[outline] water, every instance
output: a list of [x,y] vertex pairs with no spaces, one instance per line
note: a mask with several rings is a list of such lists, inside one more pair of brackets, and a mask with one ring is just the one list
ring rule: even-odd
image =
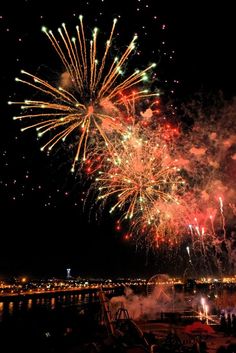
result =
[[[65,293],[53,295],[35,296],[21,299],[13,298],[9,298],[5,301],[0,301],[0,353],[14,353],[18,352],[23,353],[64,353],[79,352],[77,348],[84,344],[82,343],[94,341],[99,328],[95,325],[100,314],[100,307],[97,292],[88,292],[80,293]],[[222,290],[212,302],[211,307],[211,312],[214,305],[218,309],[224,310],[231,313],[236,312],[236,291]],[[118,289],[105,292],[110,297],[123,294],[123,290]],[[201,297],[201,292],[194,295],[197,304]],[[210,301],[207,296],[211,292],[205,290],[204,295]],[[142,310],[146,308],[143,305]]]
[[5,301],[0,301],[0,322],[7,320],[11,317],[14,317],[24,315],[28,312],[38,310],[39,308],[48,310],[52,311],[61,308],[67,308],[73,306],[83,306],[90,303],[98,300],[97,293],[93,293],[75,294],[66,294],[58,295],[54,297],[38,297],[26,298],[22,300],[18,300],[14,298],[14,300],[10,301],[9,300]]
[[[6,353],[21,352],[26,353],[30,352],[36,353],[69,352],[71,348],[80,344],[89,339],[89,337],[95,329],[94,325],[100,313],[100,307],[97,292],[89,293],[63,294],[52,297],[47,296],[26,298],[19,300],[0,301],[0,353]],[[114,291],[106,291],[107,295],[111,296],[115,294]]]

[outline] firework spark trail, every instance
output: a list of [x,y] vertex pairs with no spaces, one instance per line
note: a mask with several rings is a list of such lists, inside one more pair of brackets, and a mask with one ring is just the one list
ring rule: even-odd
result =
[[222,197],[219,197],[220,208],[222,223],[223,232],[224,238],[225,243],[226,241],[226,233],[225,224],[225,220],[223,206],[223,202]]
[[[187,239],[191,243],[188,247],[191,260],[203,261],[206,267],[206,258],[215,255],[213,261],[224,273],[224,261],[230,263],[234,238],[228,232],[229,225],[235,228],[235,216],[236,130],[235,126],[236,102],[212,109],[197,106],[195,102],[184,108],[194,123],[187,123],[187,128],[173,128],[166,120],[165,114],[160,111],[159,100],[154,99],[159,93],[151,93],[141,85],[156,64],[152,64],[142,71],[137,70],[122,79],[124,68],[135,48],[137,36],[135,35],[121,56],[110,60],[110,55],[117,19],[114,20],[100,63],[97,57],[98,28],[94,28],[91,42],[86,39],[82,16],[80,16],[75,38],[71,39],[65,24],[58,30],[59,35],[55,36],[52,31],[42,28],[66,70],[61,76],[61,87],[56,87],[41,78],[22,70],[21,72],[27,79],[15,79],[42,94],[40,100],[26,100],[22,102],[9,102],[9,104],[21,104],[22,114],[13,119],[32,122],[27,126],[22,128],[22,131],[35,128],[40,136],[50,134],[49,138],[42,148],[50,150],[60,142],[70,138],[75,151],[72,167],[73,172],[79,160],[87,175],[94,173],[99,174],[91,189],[98,189],[100,203],[113,203],[110,211],[120,211],[120,222],[126,219],[131,231],[136,234],[138,240],[146,239],[148,244],[161,248],[162,244],[168,244],[167,248],[174,247]],[[144,101],[150,105],[144,112],[140,111]],[[216,195],[224,195],[224,206],[222,197],[217,199]],[[165,120],[166,124],[160,124]]]
[[62,62],[66,70],[65,74],[69,82],[69,87],[54,87],[44,80],[23,70],[21,72],[28,80],[16,78],[17,81],[29,86],[42,93],[44,100],[26,100],[22,102],[9,102],[9,104],[20,104],[22,110],[26,110],[26,114],[15,117],[16,120],[35,119],[41,119],[21,130],[23,131],[35,127],[40,137],[47,133],[54,134],[42,148],[50,150],[62,140],[75,137],[74,143],[76,151],[71,170],[75,171],[75,166],[81,156],[84,162],[89,148],[97,148],[93,144],[93,134],[98,134],[104,142],[104,147],[111,148],[112,143],[110,134],[115,133],[122,134],[126,128],[126,123],[123,117],[123,110],[128,114],[135,109],[136,102],[147,97],[158,96],[158,93],[150,93],[146,90],[138,89],[138,85],[147,79],[147,72],[154,68],[156,64],[152,64],[143,70],[137,70],[125,79],[120,78],[124,65],[134,50],[137,37],[136,34],[120,58],[115,58],[110,65],[106,65],[112,41],[117,20],[115,19],[107,42],[100,66],[97,59],[97,39],[98,29],[94,28],[92,41],[87,45],[83,23],[83,17],[79,16],[79,24],[76,29],[77,38],[70,39],[65,23],[58,30],[61,44],[55,35],[44,27],[42,28]]
[[210,218],[209,216],[211,222],[211,226],[213,238],[217,237],[216,236],[214,224],[214,220],[212,215],[210,215]]
[[193,263],[191,255],[190,247],[188,246],[187,245],[186,250],[188,254],[188,260],[190,264],[193,269],[195,274],[197,275],[198,273]]
[[[196,101],[191,104],[186,114],[192,118],[192,125],[185,126],[185,131],[179,129],[180,133],[173,142],[175,146],[173,149],[182,175],[186,181],[189,197],[184,193],[180,198],[180,203],[187,206],[186,228],[189,232],[182,230],[186,238],[188,233],[192,252],[197,261],[197,256],[203,260],[209,258],[209,267],[211,262],[215,262],[218,268],[222,268],[221,273],[225,272],[227,267],[226,262],[230,262],[234,240],[233,236],[228,232],[235,227],[235,216],[234,207],[236,196],[235,190],[236,190],[235,180],[236,156],[235,150],[236,146],[236,131],[235,127],[236,101],[224,103],[220,109],[207,106],[206,112],[198,107]],[[176,220],[179,225],[178,230],[183,224],[182,219],[177,217]],[[224,194],[224,206],[222,201],[216,196]]]
[[168,210],[173,213],[173,207],[180,208],[179,201],[179,197],[185,187],[185,182],[181,176],[180,171],[176,165],[176,160],[172,160],[169,155],[167,146],[155,136],[155,138],[149,136],[144,137],[137,125],[127,130],[127,134],[123,136],[123,140],[117,142],[117,148],[113,150],[113,154],[109,158],[110,163],[104,171],[100,170],[100,174],[96,179],[96,187],[99,191],[99,195],[98,200],[107,202],[108,199],[116,200],[109,213],[118,210],[122,213],[121,220],[130,220],[131,228],[137,232],[141,233],[144,226],[151,232],[155,229],[156,234],[162,228],[164,224],[170,223],[170,219],[173,215],[168,214]]
[[[223,204],[220,203],[220,206],[217,213],[210,209],[210,217],[205,211],[205,220],[202,213],[201,223],[200,224],[197,218],[194,219],[194,222],[199,225],[195,226],[189,225],[190,234],[191,238],[190,244],[194,255],[194,262],[197,263],[200,261],[205,270],[206,273],[215,273],[213,269],[217,269],[217,272],[222,276],[226,271],[231,272],[234,267],[234,259],[232,262],[233,254],[233,239],[231,236],[227,236],[224,240],[224,236],[222,239],[222,234],[225,228],[225,237],[227,235],[226,231],[226,227],[224,228],[222,225],[222,218]],[[213,218],[216,223],[217,227],[216,228],[213,222]]]
[[[135,166],[141,165],[143,174],[149,175],[149,180],[152,180],[152,176],[148,170],[153,170],[149,167],[150,156],[155,156],[155,149],[151,147],[152,143],[147,143],[149,155],[144,157],[141,152],[139,157],[144,163],[137,163],[134,152],[134,146],[131,142],[131,136],[135,142],[144,140],[137,138],[137,125],[143,131],[141,135],[151,135],[153,131],[151,126],[147,129],[142,129],[143,121],[135,125],[136,118],[131,116],[131,125],[127,139],[123,133],[124,141],[113,144],[120,147],[115,148],[113,157],[109,156],[109,168],[97,178],[97,185],[100,195],[100,200],[113,200],[113,196],[117,197],[117,201],[113,206],[111,211],[119,210],[122,214],[120,219],[129,219],[130,233],[142,244],[160,249],[166,245],[173,247],[182,243],[189,235],[191,240],[191,250],[196,262],[201,262],[204,268],[210,271],[213,263],[223,274],[223,262],[227,252],[229,258],[232,250],[228,243],[225,250],[222,246],[221,232],[222,226],[221,213],[217,206],[215,194],[226,190],[216,167],[224,157],[224,153],[219,157],[216,164],[209,164],[209,160],[213,160],[217,155],[217,149],[211,146],[211,141],[215,146],[215,141],[210,139],[202,138],[201,133],[206,131],[204,122],[198,130],[198,134],[195,133],[191,136],[182,134],[171,142],[173,146],[168,145],[166,137],[168,132],[157,125],[154,131],[156,138],[155,142],[159,144],[159,149],[162,158],[158,157],[160,161],[166,155],[171,165],[176,159],[178,168],[178,173],[188,186],[177,192],[177,200],[168,201],[154,196],[151,200],[150,195],[141,194],[137,183],[136,188],[132,188],[135,184]],[[148,190],[147,184],[142,177],[141,189]],[[143,120],[148,116],[153,117],[153,112],[143,115]],[[167,193],[173,193],[167,188]],[[122,155],[122,148],[126,151]],[[189,224],[189,233],[186,229]],[[124,178],[119,180],[122,174]],[[159,180],[156,185],[161,184]],[[226,222],[224,228],[226,233]],[[167,160],[164,165],[168,165]],[[126,142],[126,150],[124,147]]]
[[186,252],[187,251],[189,258],[190,263],[191,262],[190,249],[188,245],[186,248]]

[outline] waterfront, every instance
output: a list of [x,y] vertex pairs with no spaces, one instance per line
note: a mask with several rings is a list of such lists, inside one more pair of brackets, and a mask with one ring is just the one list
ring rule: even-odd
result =
[[[46,353],[57,352],[69,352],[73,351],[73,347],[77,347],[91,341],[97,335],[98,329],[97,323],[101,314],[98,292],[98,289],[73,292],[70,291],[58,293],[44,293],[22,296],[23,295],[5,297],[0,299],[0,329],[1,353],[26,352]],[[199,318],[199,313],[193,311],[189,316],[180,315],[179,307],[175,307],[176,313],[172,313],[173,307],[172,303],[161,303],[163,295],[155,298],[155,307],[152,308],[152,316],[156,306],[156,316],[151,317],[147,314],[145,306],[141,300],[147,301],[150,295],[145,292],[145,286],[134,286],[133,298],[129,293],[128,299],[130,303],[138,298],[139,304],[135,307],[143,313],[136,321],[146,334],[152,333],[161,342],[168,333],[171,328],[175,328],[180,338],[190,344],[193,342],[184,335],[183,329],[185,325]],[[221,305],[222,310],[224,307],[226,314],[230,309],[233,314],[235,311],[235,305],[232,300],[235,294],[235,290],[229,289],[224,289],[221,294],[220,298],[215,298],[213,302],[211,296],[211,292],[198,286],[191,291],[188,289],[185,293],[187,299],[192,298],[195,304],[199,299],[198,308],[201,303],[201,299],[203,295],[210,305],[210,309],[208,318],[204,318],[204,311],[201,318],[204,322],[208,319],[210,324],[214,323],[209,317],[213,318],[213,303]],[[218,332],[216,337],[210,340],[211,344],[211,352],[216,351],[216,344],[214,345],[216,338],[218,343],[224,342],[235,342],[234,336],[227,336],[228,333]],[[118,296],[124,298],[124,287],[118,286],[114,288],[106,290],[106,296],[115,301]],[[169,294],[168,289],[172,291],[172,287],[165,284],[159,284],[158,292]],[[220,309],[214,317],[217,321],[216,330],[220,329]],[[160,316],[160,311],[161,305],[165,305],[166,313]],[[130,316],[134,318],[132,309],[129,311]],[[179,294],[178,286],[175,294],[175,298]],[[184,287],[179,291],[183,292]]]
[[21,313],[25,313],[31,311],[33,311],[39,308],[43,308],[50,311],[58,310],[59,308],[75,306],[82,306],[91,302],[96,301],[98,295],[94,292],[90,293],[77,294],[65,293],[60,293],[60,295],[54,296],[40,296],[21,298],[20,300],[14,297],[8,300],[0,301],[0,322],[8,319],[8,318],[21,315]]
[[[22,300],[4,301],[0,301],[0,331],[1,353],[26,352],[37,352],[42,353],[51,352],[54,348],[59,352],[69,348],[70,345],[82,339],[88,339],[96,318],[99,312],[98,292],[88,292],[86,293],[63,293],[59,295],[51,297],[50,296],[27,298]],[[106,291],[108,296],[115,295],[114,290]]]

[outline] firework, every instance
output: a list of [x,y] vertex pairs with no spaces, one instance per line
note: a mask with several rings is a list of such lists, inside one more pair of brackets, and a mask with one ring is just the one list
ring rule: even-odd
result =
[[168,151],[168,146],[161,140],[157,137],[157,132],[153,134],[149,132],[149,136],[144,136],[142,132],[137,126],[129,128],[109,158],[106,170],[100,171],[96,181],[99,192],[98,200],[102,202],[115,201],[109,212],[111,213],[118,209],[121,213],[120,220],[129,220],[132,229],[134,229],[138,232],[142,232],[148,235],[147,227],[155,225],[161,228],[164,224],[164,220],[166,217],[166,224],[171,221],[167,209],[174,205],[178,207],[180,203],[179,199],[185,187],[185,181],[181,176],[181,172],[177,165],[177,161],[172,159]]
[[88,42],[85,36],[82,16],[79,16],[79,24],[76,28],[76,36],[71,39],[65,25],[58,29],[59,39],[44,27],[42,29],[47,36],[56,52],[64,65],[65,71],[61,77],[61,84],[58,88],[38,77],[23,70],[20,72],[26,76],[25,80],[16,77],[16,81],[21,82],[40,92],[42,96],[42,100],[26,100],[22,102],[9,102],[9,104],[21,104],[21,109],[27,113],[13,118],[18,120],[30,119],[34,122],[21,130],[23,131],[35,127],[39,136],[50,134],[49,139],[41,149],[51,150],[58,142],[63,141],[72,135],[76,138],[73,142],[76,148],[75,156],[72,165],[72,171],[74,171],[76,162],[81,158],[85,162],[87,150],[92,146],[94,149],[94,137],[96,133],[104,141],[104,145],[109,148],[111,141],[110,136],[112,132],[123,133],[125,121],[122,113],[129,115],[131,110],[133,111],[137,100],[157,95],[151,94],[146,90],[139,90],[137,86],[147,79],[147,74],[156,64],[152,64],[142,71],[137,70],[126,78],[122,80],[123,68],[134,49],[137,35],[134,36],[127,48],[120,58],[115,57],[110,64],[107,64],[117,19],[115,19],[108,39],[105,45],[105,51],[99,64],[97,57],[97,41],[98,29],[94,28],[92,40]]
[[[189,228],[191,239],[190,243],[195,264],[200,265],[203,267],[206,273],[214,273],[217,271],[222,275],[225,273],[234,273],[235,269],[235,233],[228,224],[228,229],[226,232],[224,209],[222,197],[219,197],[219,205],[214,209],[202,210],[198,210],[198,217],[194,217],[192,224],[189,224]],[[229,220],[231,216],[230,207],[227,207],[227,215]]]
[[[76,149],[71,168],[73,172],[79,160],[87,175],[98,174],[90,189],[98,192],[98,202],[102,205],[109,204],[111,213],[118,213],[117,229],[121,229],[121,222],[127,222],[129,229],[128,237],[132,233],[139,242],[160,249],[165,246],[167,249],[184,246],[184,253],[188,255],[188,263],[194,268],[201,266],[207,269],[218,268],[222,274],[227,268],[235,269],[236,258],[235,249],[235,197],[236,149],[235,104],[221,107],[218,103],[216,113],[207,107],[206,111],[191,104],[184,109],[184,114],[191,117],[187,123],[181,121],[185,128],[181,129],[181,124],[176,124],[177,117],[171,108],[171,120],[168,114],[161,114],[159,107],[159,99],[148,99],[160,95],[156,93],[149,93],[142,85],[148,78],[148,74],[155,65],[151,64],[144,70],[134,72],[123,79],[124,68],[135,48],[137,36],[135,35],[121,56],[111,59],[112,43],[117,20],[114,20],[103,54],[98,62],[97,27],[93,31],[92,40],[88,41],[85,35],[82,16],[80,16],[75,38],[71,39],[64,23],[57,36],[44,27],[43,30],[63,64],[65,70],[61,75],[59,88],[38,77],[23,70],[26,79],[15,79],[42,94],[40,100],[26,100],[22,102],[9,102],[9,104],[20,104],[24,113],[14,118],[32,122],[21,130],[36,128],[39,136],[48,134],[49,138],[42,148],[50,150],[61,141],[70,139],[69,145]],[[144,108],[143,102],[148,102],[149,106]]]

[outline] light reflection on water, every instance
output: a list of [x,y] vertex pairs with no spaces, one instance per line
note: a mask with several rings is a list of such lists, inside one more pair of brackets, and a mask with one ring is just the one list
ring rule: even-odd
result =
[[32,307],[33,300],[32,299],[28,299],[27,304],[27,308],[29,311]]
[[54,310],[55,308],[55,302],[56,302],[54,297],[52,298],[51,299],[51,305],[50,303],[51,310]]
[[9,302],[8,305],[9,303],[8,307],[8,311],[10,315],[13,314],[14,306],[14,302]]
[[4,303],[2,302],[0,302],[0,323],[2,320],[3,313],[4,307]]
[[15,315],[18,311],[23,314],[27,312],[32,311],[37,308],[46,308],[50,310],[55,310],[60,307],[78,306],[94,302],[98,300],[98,293],[84,293],[80,294],[64,294],[58,295],[54,297],[36,297],[26,298],[19,300],[14,299],[14,301],[0,301],[0,322],[4,321],[3,320]]

